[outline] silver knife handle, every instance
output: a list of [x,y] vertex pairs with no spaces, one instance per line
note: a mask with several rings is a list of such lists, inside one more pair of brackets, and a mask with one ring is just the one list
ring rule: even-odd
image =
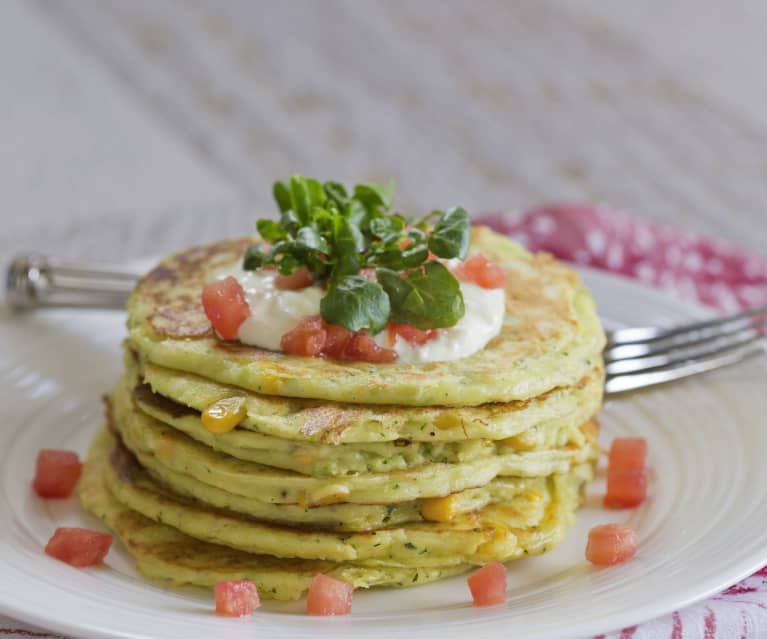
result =
[[16,257],[9,265],[6,275],[6,300],[10,307],[17,310],[45,307],[76,307],[123,308],[127,298],[139,278],[138,274],[118,267],[86,265],[62,262],[37,254],[24,254]]

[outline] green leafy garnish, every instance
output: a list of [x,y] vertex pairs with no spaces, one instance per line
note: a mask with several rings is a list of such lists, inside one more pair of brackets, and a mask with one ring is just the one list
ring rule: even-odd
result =
[[452,326],[465,314],[464,304],[459,285],[456,279],[444,265],[435,261],[430,261],[418,268],[409,269],[405,278],[398,272],[384,268],[377,269],[378,280],[391,300],[391,320],[396,323],[402,323],[424,330],[431,328],[442,328]]
[[469,218],[467,213],[462,207],[456,207],[448,210],[439,220],[428,239],[428,247],[434,254],[447,258],[457,258],[462,260],[466,258],[470,242]]
[[365,278],[357,275],[349,275],[330,282],[327,293],[320,303],[320,311],[322,316],[328,323],[342,325],[352,331],[370,329],[373,333],[377,333],[385,327],[390,315],[390,303],[389,298],[380,285]]
[[[316,281],[326,286],[327,292],[321,303],[321,315],[326,322],[343,326],[352,331],[367,330],[375,334],[384,328],[387,322],[405,323],[423,330],[453,326],[464,314],[464,303],[459,284],[451,272],[439,262],[430,259],[430,255],[445,259],[465,259],[470,243],[469,216],[463,208],[457,207],[445,211],[433,211],[420,220],[411,220],[399,213],[391,212],[395,185],[357,184],[350,193],[341,183],[323,182],[297,175],[274,184],[273,193],[280,212],[279,220],[259,219],[256,228],[266,244],[252,244],[245,253],[243,267],[248,271],[270,266],[276,267],[280,274],[289,275],[302,266],[307,268]],[[359,273],[375,270],[378,281],[372,281]]]

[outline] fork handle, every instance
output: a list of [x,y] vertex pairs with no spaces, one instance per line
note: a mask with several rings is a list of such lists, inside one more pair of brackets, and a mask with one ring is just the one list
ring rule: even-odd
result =
[[85,265],[58,261],[43,255],[31,253],[17,256],[8,267],[6,275],[6,301],[13,310],[26,310],[42,307],[74,307],[123,308],[126,300],[138,280],[139,274],[117,267]]

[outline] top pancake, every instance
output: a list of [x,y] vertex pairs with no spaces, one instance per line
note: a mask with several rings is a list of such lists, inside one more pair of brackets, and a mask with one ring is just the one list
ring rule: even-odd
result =
[[507,270],[506,313],[501,333],[479,352],[460,360],[419,364],[375,364],[293,356],[216,338],[200,304],[202,287],[223,270],[241,261],[245,249],[256,238],[240,238],[186,251],[164,260],[141,280],[129,300],[129,342],[142,358],[162,366],[192,373],[263,394],[365,404],[472,406],[492,402],[506,402],[529,399],[558,387],[574,385],[588,373],[599,359],[605,338],[592,300],[576,273],[545,254],[533,255],[504,237],[484,227],[473,228],[471,253],[482,253]]

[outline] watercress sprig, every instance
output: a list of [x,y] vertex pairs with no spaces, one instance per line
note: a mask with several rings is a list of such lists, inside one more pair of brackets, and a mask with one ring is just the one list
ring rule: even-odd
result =
[[[276,182],[272,190],[280,212],[279,220],[261,219],[257,220],[257,230],[265,242],[251,245],[244,256],[244,268],[249,271],[273,265],[282,275],[289,275],[301,267],[306,267],[316,280],[328,286],[319,311],[326,322],[343,326],[352,331],[367,330],[374,334],[383,329],[389,320],[423,329],[450,327],[464,315],[464,302],[459,283],[446,267],[429,257],[465,259],[470,245],[470,230],[468,214],[462,207],[433,211],[419,220],[411,220],[399,213],[391,212],[395,185],[357,184],[350,194],[342,184],[330,181],[322,183],[315,179],[294,175],[287,181]],[[373,269],[377,282],[367,276]]]

